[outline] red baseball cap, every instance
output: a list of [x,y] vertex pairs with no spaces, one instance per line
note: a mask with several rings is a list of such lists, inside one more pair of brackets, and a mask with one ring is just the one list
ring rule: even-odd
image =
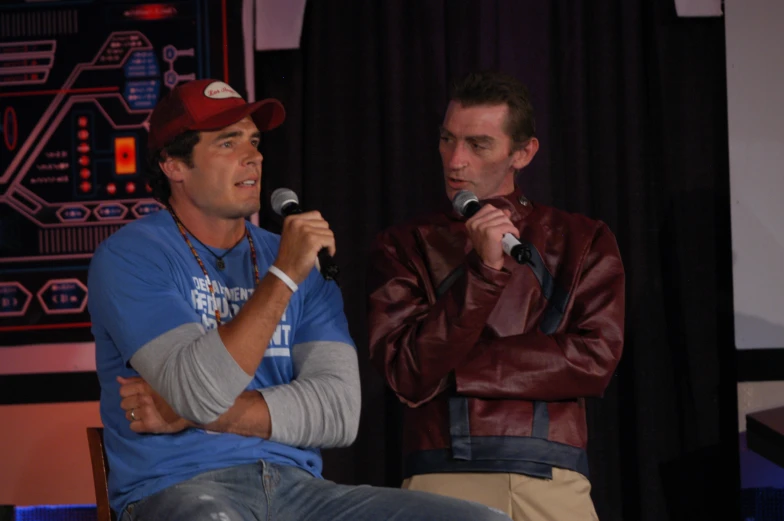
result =
[[178,85],[156,105],[149,119],[148,149],[153,152],[166,146],[177,136],[186,130],[217,130],[233,124],[250,115],[260,131],[267,131],[278,127],[285,119],[285,109],[279,100],[271,98],[248,104],[235,90],[225,83],[214,79],[192,80]]

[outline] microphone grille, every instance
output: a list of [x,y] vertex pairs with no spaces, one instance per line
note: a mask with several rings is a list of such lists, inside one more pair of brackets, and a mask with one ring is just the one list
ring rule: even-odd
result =
[[466,190],[460,190],[454,197],[452,201],[452,205],[454,210],[460,214],[465,215],[464,211],[467,204],[474,202],[479,202],[479,201],[476,195],[470,191]]
[[274,190],[271,196],[271,204],[273,211],[277,214],[282,216],[282,210],[286,205],[291,203],[298,204],[299,202],[298,197],[295,192],[287,188],[279,188]]

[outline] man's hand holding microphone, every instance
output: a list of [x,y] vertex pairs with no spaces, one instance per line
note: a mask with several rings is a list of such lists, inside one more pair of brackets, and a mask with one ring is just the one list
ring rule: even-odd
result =
[[484,263],[493,269],[500,270],[504,264],[503,254],[507,254],[520,264],[529,263],[531,256],[530,250],[519,242],[519,231],[510,219],[511,214],[510,210],[501,210],[489,204],[480,205],[478,198],[471,192],[466,190],[460,190],[453,199],[453,208],[459,213],[467,217],[466,228],[471,243]]
[[339,271],[333,259],[336,249],[334,234],[326,221],[318,211],[303,212],[299,205],[298,198],[294,192],[285,188],[279,188],[273,192],[271,199],[273,211],[284,218],[279,251],[273,266],[286,275],[297,285],[304,281],[315,265],[326,280],[335,280]]

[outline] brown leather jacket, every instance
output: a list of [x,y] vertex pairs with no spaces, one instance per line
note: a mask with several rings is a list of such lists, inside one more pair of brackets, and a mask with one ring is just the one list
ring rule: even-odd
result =
[[602,396],[622,354],[624,322],[624,273],[615,238],[604,223],[529,202],[518,189],[511,195],[486,201],[512,212],[511,219],[520,231],[520,241],[530,249],[531,263],[520,266],[507,256],[502,271],[486,267],[468,242],[463,218],[454,212],[437,214],[382,232],[372,251],[369,281],[370,358],[406,407],[404,413],[403,447],[405,476],[437,472],[513,472],[550,478],[553,466],[575,470],[587,476],[585,397]]

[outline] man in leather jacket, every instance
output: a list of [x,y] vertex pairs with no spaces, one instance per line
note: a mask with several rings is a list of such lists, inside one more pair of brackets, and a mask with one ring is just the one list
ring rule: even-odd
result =
[[[615,238],[605,223],[530,202],[515,184],[515,173],[529,164],[538,150],[533,111],[526,88],[514,78],[498,73],[472,73],[456,83],[441,129],[440,149],[447,197],[451,200],[461,189],[473,192],[483,204],[479,212],[467,219],[455,211],[431,214],[383,232],[373,246],[369,280],[370,357],[404,405],[404,487],[478,501],[505,511],[516,520],[596,520],[588,476],[585,398],[602,396],[622,353],[624,322],[624,271]],[[529,255],[522,265],[503,253],[501,237],[508,233],[518,238]]]

